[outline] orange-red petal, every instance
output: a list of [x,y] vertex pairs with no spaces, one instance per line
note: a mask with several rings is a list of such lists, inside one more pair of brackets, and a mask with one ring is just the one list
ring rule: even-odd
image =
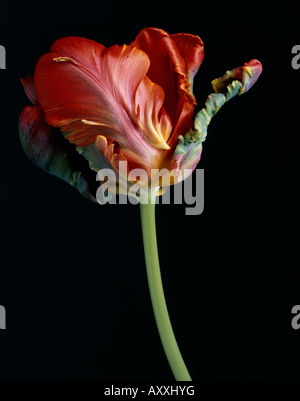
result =
[[81,38],[66,38],[55,42],[52,48],[52,52],[42,56],[37,65],[35,72],[34,81],[38,99],[46,114],[46,118],[49,124],[58,127],[65,132],[72,132],[72,141],[79,145],[84,146],[94,142],[96,137],[95,132],[85,138],[87,127],[81,120],[97,122],[106,136],[115,138],[122,132],[122,136],[117,138],[123,145],[127,144],[128,137],[134,127],[128,126],[130,122],[125,110],[133,111],[134,99],[136,88],[147,72],[149,61],[147,56],[142,51],[124,46],[117,46],[107,49],[95,42]]
[[193,126],[193,114],[196,102],[192,90],[192,80],[199,68],[204,56],[202,40],[197,36],[186,34],[167,35],[169,34],[161,29],[153,28],[146,28],[139,33],[133,44],[139,47],[149,56],[150,62],[150,66],[147,74],[151,80],[161,86],[165,94],[164,107],[171,119],[173,128],[171,142],[171,146],[177,138],[179,134],[184,134]]
[[171,35],[170,36],[175,43],[179,51],[185,62],[186,74],[190,85],[192,85],[192,80],[197,72],[203,60],[204,56],[204,46],[202,40],[197,36],[191,34],[183,33],[180,33]]
[[71,37],[58,40],[51,48],[52,52],[42,56],[36,67],[34,79],[37,97],[46,115],[47,122],[51,125],[59,128],[66,134],[68,139],[80,146],[87,146],[95,142],[98,135],[102,135],[115,141],[127,152],[136,154],[144,165],[151,166],[157,163],[158,149],[168,149],[166,142],[171,130],[170,120],[162,105],[164,98],[163,90],[159,85],[152,83],[146,75],[150,63],[148,55],[140,49],[132,45],[115,46],[108,48],[87,39]]

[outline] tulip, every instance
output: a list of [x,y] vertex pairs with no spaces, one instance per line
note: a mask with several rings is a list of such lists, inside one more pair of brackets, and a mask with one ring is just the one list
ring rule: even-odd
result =
[[[196,101],[193,91],[193,79],[201,64],[204,56],[203,43],[198,36],[187,34],[169,35],[161,29],[148,28],[141,31],[134,42],[129,45],[106,47],[91,40],[77,37],[69,37],[58,40],[51,46],[51,51],[40,58],[35,69],[34,79],[28,78],[22,80],[25,91],[34,105],[25,107],[20,118],[20,135],[25,150],[29,157],[41,167],[75,186],[89,199],[96,200],[90,190],[96,180],[83,159],[87,160],[90,169],[96,171],[108,166],[118,172],[120,161],[126,161],[129,173],[134,167],[144,170],[149,178],[140,186],[156,188],[160,183],[151,182],[151,170],[164,168],[174,172],[174,184],[182,179],[185,170],[193,171],[199,162],[209,120],[229,97],[245,92],[255,83],[261,71],[261,65],[257,60],[253,60],[241,67],[228,72],[223,77],[213,81],[213,88],[218,94],[209,97],[205,107],[196,117],[193,129],[193,119]],[[241,87],[231,95],[233,84]],[[129,180],[128,187],[132,184]]]
[[[146,195],[154,191],[156,196],[168,185],[178,183],[192,173],[200,160],[203,142],[211,119],[228,100],[249,90],[257,80],[262,70],[259,60],[252,60],[242,66],[226,72],[223,76],[212,81],[214,93],[209,95],[204,107],[194,116],[196,101],[193,91],[193,80],[203,60],[204,54],[203,41],[197,36],[184,33],[170,35],[161,29],[147,28],[142,30],[130,45],[106,47],[92,40],[76,37],[68,37],[57,40],[51,47],[51,52],[44,54],[38,61],[33,78],[29,77],[21,80],[26,93],[33,105],[24,108],[20,116],[20,139],[26,154],[36,165],[76,187],[86,198],[95,201],[95,188],[96,172],[109,168],[119,174],[116,192],[125,193],[137,182],[129,174],[138,168],[146,173],[138,182]],[[151,201],[141,205],[141,214],[147,272],[151,297],[158,328],[167,357],[176,379],[181,380],[191,380],[181,355],[170,322],[161,284],[155,229],[154,205]],[[150,173],[155,169],[173,172],[173,182],[156,178]],[[126,170],[121,172],[120,165],[126,161]]]

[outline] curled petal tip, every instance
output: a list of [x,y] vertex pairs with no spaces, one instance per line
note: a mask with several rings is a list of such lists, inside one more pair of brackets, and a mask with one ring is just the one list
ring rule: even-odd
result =
[[242,85],[239,92],[240,95],[248,91],[255,83],[259,77],[262,71],[262,65],[257,59],[253,59],[246,63],[242,66],[226,72],[223,76],[213,80],[212,83],[213,88],[216,93],[223,93],[227,91],[227,87],[235,80],[239,81]]
[[245,91],[249,90],[255,83],[259,77],[262,72],[263,67],[259,60],[254,59],[249,62],[244,64],[243,68],[243,72],[249,76],[248,85],[245,82]]

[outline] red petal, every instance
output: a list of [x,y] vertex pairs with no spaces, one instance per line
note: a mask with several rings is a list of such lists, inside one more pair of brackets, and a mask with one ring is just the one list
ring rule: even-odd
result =
[[204,48],[202,40],[197,36],[189,34],[183,33],[169,35],[175,42],[180,53],[185,61],[186,68],[186,72],[189,79],[193,78],[197,72],[203,60],[204,56]]
[[[38,99],[46,114],[47,122],[68,134],[68,139],[80,146],[86,146],[95,142],[96,138],[99,134],[117,141],[120,146],[137,154],[144,164],[153,165],[153,159],[157,157],[155,140],[152,147],[148,141],[152,142],[146,126],[141,128],[136,113],[136,107],[141,98],[145,100],[148,96],[136,97],[138,87],[144,79],[149,66],[149,58],[143,51],[133,46],[116,46],[106,49],[96,42],[81,38],[70,37],[59,40],[51,48],[53,52],[45,55],[38,62],[35,73],[34,81]],[[153,108],[151,112],[154,121],[159,110],[156,104],[160,96],[154,96]],[[145,106],[140,105],[140,110]],[[151,93],[147,94],[151,99]]]
[[[129,107],[133,104],[134,92],[147,70],[149,62],[147,56],[138,50],[134,53],[131,49],[116,46],[106,49],[98,43],[83,38],[66,38],[55,42],[51,49],[55,52],[44,55],[39,61],[36,68],[34,77],[36,90],[40,103],[45,112],[48,123],[61,128],[66,133],[69,129],[69,123],[78,122],[72,130],[72,141],[76,142],[78,136],[79,145],[87,145],[95,141],[90,137],[87,142],[81,137],[88,128],[80,121],[83,119],[97,123],[104,129],[107,136],[114,136],[121,131],[122,123],[126,123],[126,117],[118,100],[125,98],[128,102]],[[127,74],[129,69],[135,73]],[[118,78],[118,84],[114,85]],[[121,54],[125,57],[120,58]],[[127,91],[127,95],[123,94]]]
[[174,123],[178,99],[178,73],[185,75],[185,68],[184,61],[173,42],[165,31],[154,28],[146,28],[141,31],[133,44],[141,49],[149,56],[150,62],[150,66],[147,75],[151,80],[161,86],[166,96],[164,103],[165,108]]
[[39,104],[38,103],[34,86],[33,77],[29,76],[25,78],[21,78],[20,80],[23,86],[25,92],[30,101],[35,105]]
[[163,88],[165,95],[164,106],[172,121],[173,125],[172,140],[168,143],[171,147],[176,141],[178,135],[186,133],[193,126],[193,114],[195,106],[195,99],[192,93],[192,79],[197,71],[203,59],[203,44],[200,38],[196,36],[187,34],[178,34],[169,36],[165,31],[154,28],[146,28],[141,31],[133,44],[146,52],[150,59],[150,67],[147,74],[152,81],[158,84]]

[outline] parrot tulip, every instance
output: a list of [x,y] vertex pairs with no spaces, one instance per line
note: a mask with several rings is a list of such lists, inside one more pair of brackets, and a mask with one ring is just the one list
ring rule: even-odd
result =
[[[163,192],[167,186],[178,183],[189,176],[195,169],[201,157],[202,147],[210,120],[228,100],[249,90],[257,80],[262,70],[259,60],[252,60],[240,67],[228,71],[222,76],[212,81],[213,93],[209,95],[203,108],[194,116],[196,101],[193,91],[193,80],[203,60],[204,54],[202,41],[198,36],[182,33],[169,35],[161,29],[147,28],[142,30],[130,45],[106,47],[92,40],[76,37],[67,37],[56,41],[51,48],[51,52],[45,54],[39,59],[33,76],[21,80],[26,93],[32,104],[25,107],[20,115],[19,128],[21,142],[28,157],[38,166],[76,187],[88,199],[99,202],[96,189],[96,178],[104,183],[104,175],[100,180],[98,175],[106,171],[108,189],[120,194],[129,194],[132,188],[138,186],[147,196],[140,195],[142,231],[147,274],[151,299],[159,333],[166,355],[176,380],[191,381],[190,376],[182,357],[173,332],[164,296],[159,264],[155,224],[155,203],[151,200]],[[109,185],[110,173],[116,176],[117,186]],[[152,174],[158,171],[164,174]]]
[[173,173],[173,183],[177,183],[188,176],[196,168],[201,156],[202,146],[210,119],[228,99],[248,90],[256,81],[262,70],[260,62],[254,59],[243,66],[227,72],[224,76],[212,82],[215,93],[209,96],[205,106],[193,120],[196,101],[193,91],[193,79],[204,58],[203,43],[198,36],[182,33],[169,35],[161,29],[147,28],[142,30],[130,45],[106,47],[94,41],[78,37],[67,37],[56,41],[49,52],[42,56],[37,64],[33,79],[29,77],[21,80],[26,93],[34,105],[25,107],[20,116],[20,137],[26,153],[37,165],[77,187],[81,193],[89,199],[95,200],[95,176],[92,172],[107,168],[120,173],[120,162],[126,162],[126,170],[122,169],[122,185],[120,178],[118,190],[124,192],[137,181],[128,176],[134,168],[146,172],[139,183],[144,189],[171,184],[159,181],[150,172],[163,169]]

